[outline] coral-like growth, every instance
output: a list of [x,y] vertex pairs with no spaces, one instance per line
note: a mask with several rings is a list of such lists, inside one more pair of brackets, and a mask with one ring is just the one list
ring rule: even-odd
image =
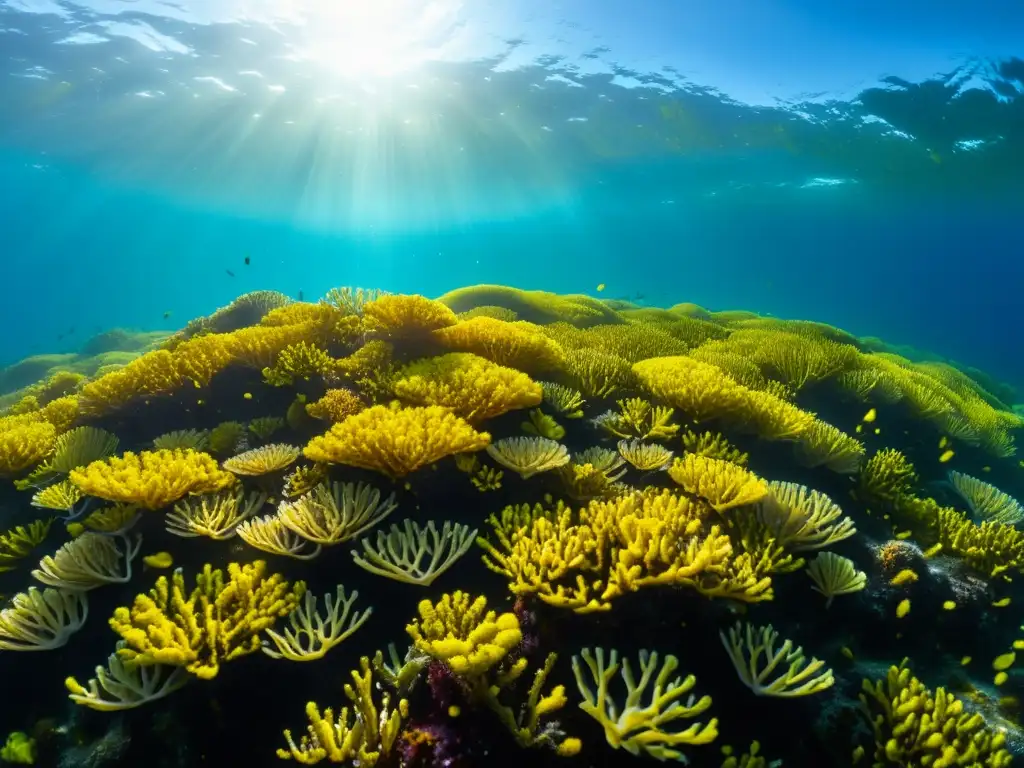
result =
[[535,594],[544,602],[580,613],[608,610],[616,597],[651,586],[687,586],[711,597],[725,597],[752,602],[771,598],[771,578],[748,555],[735,553],[730,538],[709,520],[714,513],[710,506],[665,491],[629,494],[610,501],[593,501],[577,515],[562,505],[550,510],[543,507],[508,508],[499,516],[489,518],[496,542],[477,540],[485,550],[485,565],[508,579],[510,591],[518,595]]
[[428,299],[419,295],[383,295],[363,305],[363,317],[367,328],[376,333],[392,337],[413,337],[426,334],[455,324],[457,319],[453,311],[442,303]]
[[129,582],[132,574],[132,562],[138,552],[142,542],[141,537],[122,537],[123,552],[115,538],[95,533],[85,533],[62,546],[54,555],[44,557],[32,574],[35,579],[46,585],[64,590],[85,591],[107,584]]
[[291,385],[297,380],[307,380],[315,376],[326,376],[334,371],[334,360],[324,349],[302,341],[282,349],[272,366],[265,367],[262,372],[265,381],[272,386],[279,387]]
[[324,596],[324,616],[318,612],[316,598],[307,590],[303,603],[290,613],[287,619],[289,626],[280,634],[269,627],[265,632],[275,646],[263,645],[263,652],[272,658],[282,658],[293,661],[313,661],[321,658],[331,649],[339,645],[361,627],[372,613],[372,607],[352,614],[352,607],[358,596],[357,590],[348,596],[343,586],[338,585],[333,596],[329,593]]
[[827,495],[795,483],[772,481],[768,484],[769,495],[758,507],[759,518],[769,529],[777,542],[796,551],[805,551],[823,548],[854,535],[856,531],[853,521],[844,515],[841,508]]
[[397,508],[394,492],[384,499],[376,488],[364,483],[335,483],[330,486],[324,483],[292,502],[281,502],[277,516],[284,526],[306,540],[320,545],[329,546],[354,538],[383,520]]
[[247,496],[241,488],[233,491],[225,491],[215,494],[208,494],[179,502],[166,516],[166,528],[170,533],[185,538],[206,537],[215,540],[225,540],[234,537],[238,525],[258,512],[263,506],[267,498],[266,493],[252,492]]
[[894,449],[883,449],[874,454],[865,464],[859,473],[856,494],[858,498],[868,504],[892,505],[899,499],[908,494],[917,482],[918,478],[913,466],[904,454]]
[[540,382],[543,389],[543,398],[545,403],[567,418],[573,419],[583,417],[582,409],[585,403],[582,393],[572,388],[557,383],[547,382]]
[[323,396],[316,401],[305,406],[306,411],[311,417],[335,423],[342,421],[346,418],[365,409],[366,405],[357,394],[347,388],[328,389]]
[[51,423],[32,421],[20,422],[14,421],[17,417],[0,418],[0,477],[15,475],[44,460],[53,450],[57,434],[55,427]]
[[553,440],[561,440],[565,435],[565,429],[551,416],[544,413],[540,408],[533,408],[529,413],[529,420],[522,423],[521,428],[528,434],[542,437]]
[[885,679],[874,682],[864,680],[860,700],[874,733],[874,757],[876,765],[965,766],[985,766],[989,768],[1008,768],[1012,762],[1005,733],[987,726],[981,713],[967,713],[962,701],[941,687],[932,691],[913,675],[905,663],[890,668]]
[[305,447],[305,456],[314,461],[355,466],[378,471],[396,477],[401,477],[449,455],[480,450],[489,445],[490,437],[486,432],[478,432],[468,423],[441,406],[402,408],[375,406],[349,417],[336,425],[323,436],[315,438]]
[[261,646],[260,633],[296,608],[306,588],[303,582],[289,583],[277,574],[267,575],[265,561],[256,561],[247,565],[229,564],[227,582],[222,571],[207,564],[196,579],[196,586],[190,593],[186,591],[184,576],[180,568],[175,571],[171,581],[162,575],[149,593],[137,595],[131,608],[117,608],[109,624],[125,641],[125,646],[117,653],[129,664],[146,666],[157,664],[183,666],[196,677],[209,680],[217,675],[222,664],[259,650]]
[[301,560],[309,560],[314,558],[321,552],[321,544],[315,544],[311,547],[309,541],[285,526],[280,517],[276,515],[266,515],[266,516],[245,520],[238,525],[235,531],[241,539],[251,546],[265,552],[286,556]]
[[560,369],[564,360],[564,354],[559,344],[546,336],[540,327],[531,323],[519,322],[514,323],[488,317],[479,316],[436,331],[432,334],[445,347],[454,350],[473,353],[500,365],[532,373]]
[[742,466],[720,459],[716,459],[696,454],[687,453],[682,457],[676,459],[668,470],[669,476],[687,492],[704,498],[720,513],[732,508],[758,502],[768,495],[768,487],[764,481]]
[[619,412],[609,411],[597,417],[594,422],[605,431],[617,437],[659,440],[667,440],[674,436],[680,427],[671,421],[675,409],[662,406],[655,406],[640,397],[618,401]]
[[37,520],[26,526],[18,526],[0,535],[0,572],[10,571],[18,561],[24,558],[45,539],[51,526],[52,520]]
[[145,451],[138,454],[127,452],[122,456],[93,462],[86,467],[72,471],[69,476],[72,482],[89,495],[112,501],[135,504],[153,510],[160,509],[190,494],[215,492],[228,487],[236,482],[233,475],[220,469],[214,459],[206,454],[190,450],[158,450],[153,452]]
[[283,731],[289,748],[277,750],[277,757],[286,760],[292,759],[303,765],[311,765],[325,761],[371,767],[393,752],[402,729],[403,720],[408,717],[408,700],[400,699],[392,709],[390,695],[384,692],[379,709],[373,695],[375,688],[369,658],[361,657],[359,670],[352,671],[353,685],[345,684],[344,691],[353,708],[343,707],[336,718],[331,707],[322,712],[315,702],[308,702],[305,709],[309,722],[306,732],[296,744],[290,730]]
[[811,561],[807,570],[808,575],[814,583],[814,589],[827,598],[826,607],[831,604],[832,600],[835,596],[856,592],[865,589],[867,578],[865,573],[857,570],[853,562],[849,559],[830,552],[822,552]]
[[301,449],[295,446],[281,443],[273,443],[241,453],[225,460],[222,465],[224,469],[236,475],[249,476],[260,476],[283,470],[295,462],[301,453]]
[[408,625],[407,630],[416,648],[430,657],[444,662],[457,675],[469,677],[481,676],[501,661],[522,639],[518,617],[513,613],[500,614],[486,610],[487,600],[482,596],[474,598],[463,592],[457,591],[451,594],[444,594],[435,604],[428,600],[421,601],[418,606],[419,618]]
[[518,473],[524,480],[536,474],[558,468],[569,463],[570,457],[565,447],[556,441],[543,437],[515,437],[499,440],[487,446],[488,455],[503,466]]
[[[192,678],[184,667],[156,665],[144,666],[127,664],[116,652],[109,656],[106,667],[98,665],[95,669],[96,677],[88,680],[88,687],[82,685],[73,677],[66,678],[65,685],[69,692],[69,699],[79,705],[103,712],[123,711],[151,703],[167,696],[186,685]],[[125,647],[124,640],[117,643],[118,652]]]
[[54,443],[52,454],[26,477],[14,483],[21,490],[52,482],[75,469],[111,455],[116,451],[119,442],[117,437],[105,430],[87,426],[72,429],[58,436]]
[[635,381],[629,361],[616,355],[589,348],[575,348],[566,350],[564,369],[571,383],[585,395],[595,399],[604,398],[621,391],[633,388]]
[[457,312],[466,312],[481,306],[500,307],[515,312],[520,319],[543,324],[561,321],[580,327],[605,323],[621,323],[619,316],[606,305],[596,299],[583,295],[559,295],[543,291],[528,291],[500,285],[477,285],[453,290],[437,299]]
[[399,581],[424,586],[428,586],[453,565],[470,549],[478,531],[463,525],[444,522],[439,532],[431,520],[421,527],[413,521],[406,519],[402,527],[393,524],[388,532],[378,531],[375,546],[367,539],[361,540],[362,552],[356,550],[351,553],[355,563],[367,571]]
[[542,388],[525,374],[496,364],[471,353],[451,353],[413,363],[401,370],[393,386],[395,394],[404,401],[416,405],[445,407],[471,423],[478,423],[515,409],[528,408],[538,405],[542,399]]
[[686,452],[717,459],[722,459],[741,466],[747,466],[749,455],[732,446],[724,436],[719,433],[707,431],[699,434],[688,429],[682,436],[682,443]]
[[664,469],[668,466],[672,459],[673,453],[662,445],[654,443],[645,444],[639,439],[635,438],[628,440],[620,440],[617,447],[620,455],[632,466],[641,471],[654,471]]
[[87,598],[83,592],[48,588],[41,590],[31,586],[27,592],[18,593],[11,598],[10,604],[0,612],[0,651],[38,651],[55,649],[64,646],[73,634],[83,627],[88,615]]
[[792,640],[786,639],[779,648],[775,646],[780,634],[770,625],[758,628],[750,624],[737,623],[727,634],[722,632],[720,636],[741,681],[758,696],[791,697],[810,695],[831,687],[835,683],[831,669],[819,672],[824,666],[824,662],[813,658],[808,661],[800,647],[794,647]]
[[245,426],[239,421],[227,421],[219,424],[212,429],[209,435],[209,449],[213,454],[220,455],[234,453],[245,434]]
[[803,466],[812,467],[825,466],[833,471],[843,474],[856,474],[863,461],[865,450],[863,443],[848,435],[832,425],[816,418],[800,436],[795,446],[797,459]]
[[973,514],[982,520],[1011,525],[1016,525],[1024,520],[1024,507],[1015,499],[992,485],[972,476],[952,470],[949,474],[950,482],[964,500]]
[[[698,699],[689,695],[696,683],[694,675],[671,677],[678,667],[678,658],[667,654],[659,670],[659,653],[642,650],[639,655],[640,673],[639,682],[634,676],[629,659],[623,659],[621,674],[627,688],[626,700],[620,705],[609,694],[610,684],[619,670],[618,650],[611,650],[606,663],[604,649],[598,647],[594,653],[586,647],[572,661],[578,689],[584,700],[579,707],[603,726],[607,743],[614,748],[622,748],[635,755],[643,752],[660,761],[669,760],[688,761],[678,747],[685,745],[699,745],[711,743],[717,736],[717,718],[704,723],[698,722],[681,731],[666,730],[666,726],[674,721],[699,717],[710,707],[712,702],[708,695]],[[590,679],[585,675],[584,664]],[[645,693],[650,699],[644,701]]]

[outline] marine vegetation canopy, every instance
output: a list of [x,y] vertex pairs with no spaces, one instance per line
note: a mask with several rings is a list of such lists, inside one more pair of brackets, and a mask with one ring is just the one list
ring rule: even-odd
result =
[[[8,702],[33,700],[33,708],[5,707],[7,763],[84,764],[119,738],[125,766],[179,749],[215,764],[326,763],[364,766],[615,765],[619,748],[642,762],[675,761],[728,768],[776,765],[1007,766],[1022,745],[1016,654],[1024,645],[1016,608],[1024,562],[1024,481],[1015,443],[1024,425],[1011,388],[949,362],[917,361],[824,324],[680,304],[667,308],[482,284],[434,298],[341,287],[314,304],[267,291],[247,294],[168,337],[114,335],[48,367],[39,359],[15,366],[41,375],[0,396],[0,588],[0,657]],[[146,707],[163,725],[126,733],[115,713]],[[68,698],[100,716],[58,728]],[[61,647],[46,665],[30,663]]]

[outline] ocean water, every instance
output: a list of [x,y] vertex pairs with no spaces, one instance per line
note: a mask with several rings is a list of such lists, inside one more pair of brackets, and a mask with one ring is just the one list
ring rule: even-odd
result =
[[[856,696],[904,658],[926,687],[954,692],[967,712],[985,717],[962,728],[997,768],[1024,752],[1018,673],[1024,557],[1024,465],[1017,444],[1024,433],[1024,313],[1024,8],[1004,0],[979,6],[871,0],[836,8],[800,0],[516,0],[0,0],[0,681],[0,760],[17,763],[22,736],[42,767],[276,765],[284,728],[303,734],[305,702],[340,708],[361,656],[408,643],[406,624],[456,588],[477,591],[523,635],[500,649],[503,695],[521,702],[546,653],[559,654],[545,689],[564,684],[568,702],[541,720],[549,742],[510,737],[475,680],[434,648],[411,691],[396,748],[385,748],[379,766],[458,768],[487,765],[650,765],[665,756],[602,728],[580,709],[587,643],[635,656],[641,648],[674,655],[712,698],[722,734],[711,744],[682,746],[692,765],[737,768],[719,748],[762,742],[768,763],[749,757],[738,767],[935,764],[873,732]],[[467,524],[500,551],[493,517],[515,505],[568,503],[581,530],[603,504],[616,507],[618,536],[638,539],[613,551],[662,578],[571,611],[541,589],[519,589],[475,546],[433,585],[418,587],[357,570],[355,539],[328,543],[312,562],[256,551],[232,532],[183,539],[163,524],[174,504],[215,497],[177,464],[163,478],[184,485],[140,513],[141,556],[120,582],[89,591],[89,623],[67,644],[40,654],[6,648],[19,596],[45,582],[34,563],[79,540],[81,522],[108,502],[146,503],[66,471],[39,472],[64,449],[43,431],[101,428],[121,442],[88,460],[194,441],[212,473],[256,495],[258,514],[285,514],[295,467],[395,495],[399,511],[367,536],[403,519]],[[341,390],[343,405],[381,419],[380,438],[446,434],[439,423],[388,422],[386,404],[399,397],[409,415],[443,397],[414,390],[411,371],[443,379],[452,349],[500,358],[500,351],[437,338],[455,319],[433,303],[426,336],[342,301],[328,335],[307,335],[329,361],[274,382],[283,354],[232,350],[216,373],[118,380],[116,366],[72,386],[73,420],[47,411],[42,380],[72,359],[118,348],[219,351],[239,315],[213,313],[252,291],[276,291],[297,315],[340,286],[441,298],[458,312],[484,304],[545,326],[531,353],[494,361],[582,391],[585,405],[561,408],[535,384],[497,385],[476,367],[465,377],[499,400],[518,385],[532,390],[486,419],[478,409],[443,403],[485,435],[407,472],[345,454],[367,438],[306,407]],[[251,654],[161,700],[113,714],[69,703],[62,682],[70,673],[83,683],[118,640],[105,620],[178,566],[188,575],[258,558],[321,596],[342,582],[375,614],[340,650],[306,664]],[[769,569],[773,600],[719,596],[709,582],[669,576],[636,532],[658,527],[626,514],[661,493],[677,495],[667,540],[723,535],[756,560],[775,542],[790,559]],[[829,683],[810,695],[782,699],[735,675],[718,634],[745,620],[774,626],[825,664]],[[804,381],[770,352],[738,342],[757,328],[802,329],[815,344],[849,343],[850,359]],[[681,354],[733,340],[742,392],[690,397],[679,389],[701,379]],[[556,439],[567,464],[533,476],[483,446],[534,433]],[[826,545],[865,579],[828,605],[798,570]],[[839,510],[827,542],[800,548],[770,510],[789,505],[807,520],[814,503]],[[231,455],[283,443],[289,468],[225,476]],[[629,395],[670,408],[665,432],[615,421]],[[708,466],[622,464],[632,436]],[[489,284],[570,296],[565,304],[529,304],[520,293],[452,297],[455,288]],[[746,504],[721,505],[711,474],[749,471]],[[586,353],[614,343],[621,367],[587,377]],[[37,496],[63,482],[78,496],[61,508]],[[236,420],[242,432],[217,448],[209,430]],[[644,340],[674,360],[655,371]],[[858,389],[853,372],[896,378]],[[50,519],[50,527],[27,546],[27,525]],[[600,310],[608,337],[582,330]],[[541,354],[553,344],[572,360],[555,365]],[[514,659],[529,660],[527,676],[509,683]],[[680,534],[679,520],[696,508],[701,524]],[[647,329],[655,340],[614,336],[626,327]],[[817,321],[842,330],[780,325],[777,320]],[[876,352],[956,366],[912,366]],[[352,360],[388,348],[366,371]],[[582,752],[546,748],[579,736]],[[784,501],[800,485],[818,501]],[[546,523],[517,518],[518,534]],[[763,316],[747,326],[732,309]],[[124,551],[134,538],[109,536]]]
[[951,5],[920,18],[913,4],[872,3],[854,14],[776,2],[755,12],[744,2],[708,3],[520,3],[503,9],[471,2],[387,2],[365,13],[342,3],[103,3],[20,0],[0,6],[5,77],[0,83],[0,189],[5,279],[18,287],[0,305],[1,360],[74,349],[99,328],[172,329],[250,289],[271,288],[311,298],[344,283],[436,295],[459,285],[492,282],[549,290],[635,297],[666,305],[680,301],[818,320],[933,352],[1020,382],[1018,298],[1024,285],[1020,260],[1021,76],[1010,3],[968,19]]

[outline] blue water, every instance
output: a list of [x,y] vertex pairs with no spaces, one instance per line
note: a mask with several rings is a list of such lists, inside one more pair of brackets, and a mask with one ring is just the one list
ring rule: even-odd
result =
[[358,12],[348,3],[118,2],[114,0],[0,0],[0,249],[4,289],[0,307],[0,365],[37,353],[72,351],[97,331],[117,326],[171,330],[249,290],[268,287],[311,300],[335,285],[359,285],[435,295],[461,285],[490,282],[565,292],[588,292],[667,305],[682,301],[825,321],[854,332],[918,347],[1024,385],[1020,296],[1024,294],[1024,98],[1022,11],[999,2],[974,15],[952,3],[933,4],[923,19],[917,3],[867,3],[854,12],[824,11],[807,2],[736,2],[564,3],[384,2]]

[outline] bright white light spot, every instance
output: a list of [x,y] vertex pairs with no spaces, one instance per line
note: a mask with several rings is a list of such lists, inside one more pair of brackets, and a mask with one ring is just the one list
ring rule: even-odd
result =
[[88,45],[109,42],[109,38],[87,32],[78,32],[61,40],[56,44],[71,45]]
[[551,75],[544,78],[548,81],[561,83],[576,88],[583,88],[582,84],[572,80],[564,75]]
[[278,92],[278,93],[286,91],[286,87],[283,85],[268,85],[268,90],[274,92]]
[[228,84],[219,78],[212,76],[201,76],[193,78],[196,82],[208,82],[215,85],[224,91],[229,92],[237,92],[238,89]]
[[148,24],[141,21],[131,22],[105,21],[98,22],[96,26],[103,28],[109,35],[123,37],[134,40],[148,49],[157,52],[168,52],[182,54],[188,53],[192,50],[174,38],[161,34]]
[[264,75],[258,71],[254,70],[244,70],[237,73],[241,76],[250,76],[260,78],[264,78]]
[[834,178],[816,177],[809,180],[802,185],[802,188],[827,187],[832,187],[839,186],[850,183],[850,180],[846,179]]
[[315,61],[331,72],[346,77],[378,76],[386,77],[411,70],[426,62],[443,58],[443,48],[449,43],[452,30],[458,23],[462,4],[461,0],[372,0],[368,2],[342,2],[338,0],[316,0],[307,18],[308,43],[299,47],[300,57]]

